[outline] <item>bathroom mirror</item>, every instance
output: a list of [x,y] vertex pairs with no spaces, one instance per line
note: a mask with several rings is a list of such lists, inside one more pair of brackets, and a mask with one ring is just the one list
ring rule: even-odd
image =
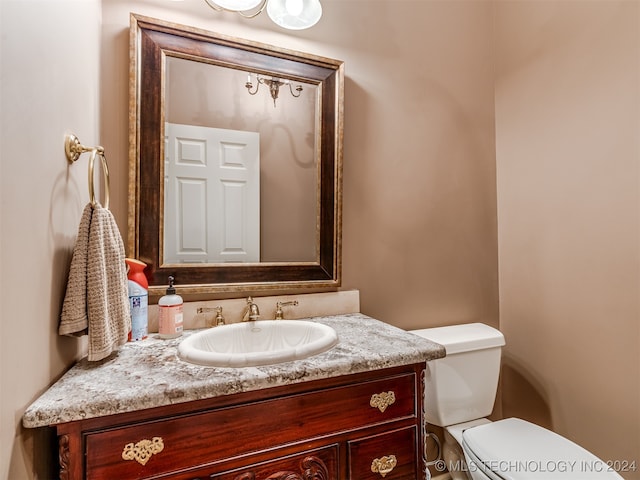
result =
[[[288,50],[137,15],[131,14],[130,45],[130,166],[128,254],[146,263],[150,294],[161,295],[171,274],[182,293],[205,293],[339,287],[341,266],[341,186],[343,115],[343,62]],[[192,173],[197,170],[211,172],[226,166],[233,176],[222,178],[216,173]]]

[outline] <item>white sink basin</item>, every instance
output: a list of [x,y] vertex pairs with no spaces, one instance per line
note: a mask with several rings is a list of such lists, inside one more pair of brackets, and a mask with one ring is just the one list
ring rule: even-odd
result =
[[186,338],[178,345],[178,355],[183,360],[200,365],[224,367],[240,367],[266,365],[306,358],[328,350],[337,344],[338,336],[334,329],[324,324],[301,320],[263,320],[231,324],[208,329]]

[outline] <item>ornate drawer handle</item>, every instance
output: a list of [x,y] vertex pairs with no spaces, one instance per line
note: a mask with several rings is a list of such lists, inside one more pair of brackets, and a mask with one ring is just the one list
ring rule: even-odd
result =
[[126,444],[123,450],[122,457],[125,460],[135,460],[143,466],[149,461],[152,455],[160,453],[164,448],[163,438],[159,437],[153,437],[152,440],[144,439],[136,443],[130,443]]
[[394,454],[388,456],[384,456],[378,459],[378,458],[374,459],[371,465],[371,471],[374,473],[379,473],[383,478],[394,469],[397,464],[397,460]]
[[380,412],[385,412],[386,408],[394,403],[396,399],[395,395],[393,391],[384,392],[377,394],[373,394],[370,400],[370,406],[376,408],[380,409]]

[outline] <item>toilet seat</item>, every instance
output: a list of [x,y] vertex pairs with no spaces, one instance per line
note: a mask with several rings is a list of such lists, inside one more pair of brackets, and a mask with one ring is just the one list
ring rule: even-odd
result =
[[541,427],[517,418],[510,418],[467,429],[462,434],[462,447],[469,460],[475,464],[468,467],[480,469],[488,478],[497,480],[570,479],[580,480],[595,479],[602,480],[623,479],[593,454],[562,436]]

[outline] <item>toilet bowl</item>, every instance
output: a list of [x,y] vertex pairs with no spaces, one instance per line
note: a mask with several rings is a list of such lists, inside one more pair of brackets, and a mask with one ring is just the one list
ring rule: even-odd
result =
[[441,454],[453,480],[558,480],[623,479],[620,475],[590,452],[556,433],[521,419],[511,418],[492,422],[486,418],[493,410],[499,375],[501,350],[505,343],[502,333],[486,324],[475,323],[416,330],[410,332],[445,346],[446,357],[427,362],[425,374],[425,422],[445,428],[445,436]]

